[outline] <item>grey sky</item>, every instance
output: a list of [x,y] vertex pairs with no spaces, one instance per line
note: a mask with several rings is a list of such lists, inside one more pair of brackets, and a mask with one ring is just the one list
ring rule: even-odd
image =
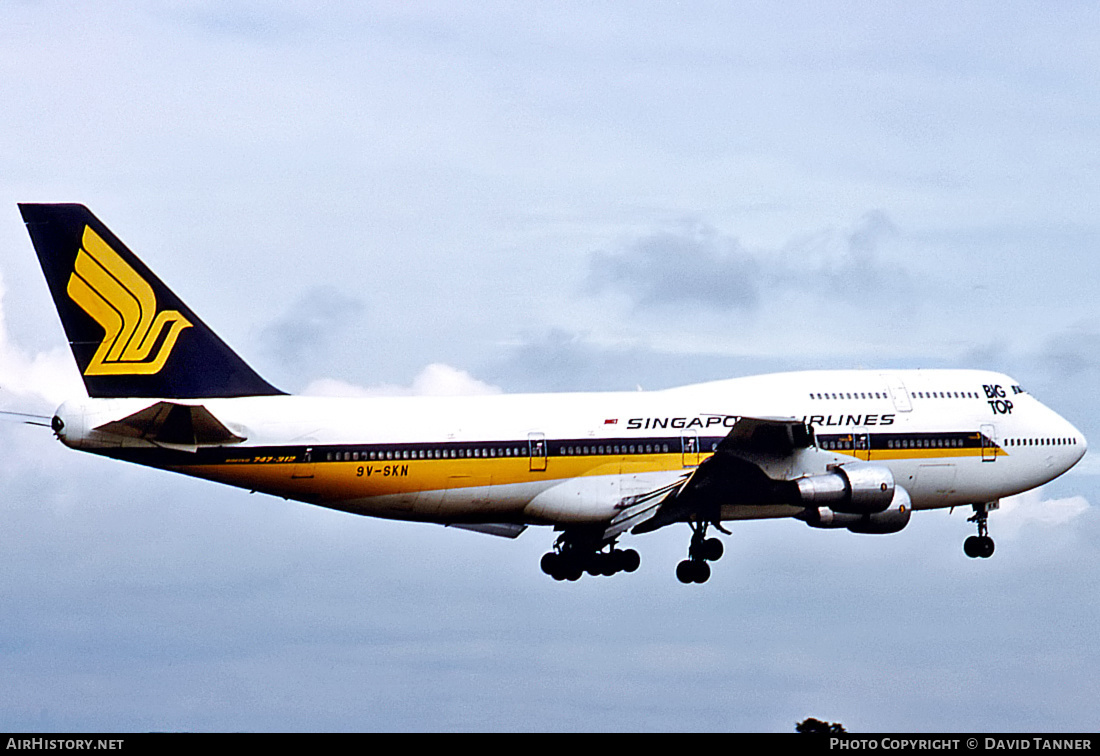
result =
[[[0,7],[0,407],[50,412],[77,377],[15,203],[83,201],[270,382],[288,391],[344,385],[351,391],[651,389],[767,370],[827,367],[976,366],[1003,369],[1100,443],[1097,385],[1100,171],[1100,9],[1072,4],[791,3],[774,8],[728,3],[284,3],[154,1],[125,3],[13,2]],[[1093,730],[1099,714],[1095,607],[1100,469],[1091,464],[990,519],[998,555],[979,564],[961,554],[965,513],[923,513],[902,533],[881,538],[813,531],[795,522],[738,525],[710,584],[686,591],[672,576],[688,540],[676,527],[636,540],[644,562],[637,574],[558,585],[537,570],[553,534],[533,529],[513,542],[438,527],[371,521],[78,455],[29,426],[0,426],[0,686],[0,729],[220,729],[781,730],[807,716],[843,721],[851,730]]]

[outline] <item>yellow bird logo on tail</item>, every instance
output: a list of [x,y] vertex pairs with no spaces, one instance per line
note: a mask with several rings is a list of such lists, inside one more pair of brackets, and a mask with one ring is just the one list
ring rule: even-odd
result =
[[[152,287],[89,226],[85,226],[82,241],[67,288],[68,296],[104,329],[105,335],[84,373],[88,375],[152,375],[160,371],[170,355],[182,330],[193,325],[176,310],[157,311],[157,303]],[[159,342],[159,348],[154,356],[149,356]]]

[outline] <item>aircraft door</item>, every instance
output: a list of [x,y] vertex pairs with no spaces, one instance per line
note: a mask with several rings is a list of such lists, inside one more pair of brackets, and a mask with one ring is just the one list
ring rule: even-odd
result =
[[982,453],[982,462],[992,462],[996,460],[996,431],[994,426],[986,424],[980,426]]
[[313,448],[311,447],[306,447],[303,453],[299,455],[292,468],[291,475],[291,479],[312,479],[314,476]]
[[869,461],[871,452],[870,441],[870,435],[864,432],[853,433],[853,444],[855,455],[860,460]]
[[906,388],[900,376],[892,375],[886,376],[890,395],[896,410],[899,412],[908,412],[912,411],[912,405]]
[[694,467],[700,465],[700,441],[697,433],[690,431],[685,431],[681,434],[682,456],[682,463],[683,467]]
[[530,464],[529,469],[533,472],[539,472],[547,470],[547,445],[544,434],[540,432],[533,432],[528,434],[529,454]]

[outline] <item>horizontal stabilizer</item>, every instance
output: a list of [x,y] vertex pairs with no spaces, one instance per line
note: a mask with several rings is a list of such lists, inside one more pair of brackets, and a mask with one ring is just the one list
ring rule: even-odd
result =
[[98,426],[94,430],[126,437],[142,439],[160,445],[191,448],[235,444],[244,441],[244,437],[234,434],[201,405],[185,405],[162,401],[127,417]]

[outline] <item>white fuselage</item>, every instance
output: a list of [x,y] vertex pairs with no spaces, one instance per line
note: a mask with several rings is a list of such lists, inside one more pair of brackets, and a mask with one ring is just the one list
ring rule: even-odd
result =
[[[452,397],[337,398],[279,396],[175,401],[203,406],[243,442],[187,450],[94,429],[153,405],[150,399],[100,399],[66,403],[57,411],[63,427],[58,436],[69,446],[351,512],[384,517],[442,522],[557,524],[609,522],[629,498],[673,484],[692,473],[742,417],[796,419],[814,427],[816,445],[789,456],[754,460],[772,479],[787,480],[824,473],[832,466],[860,460],[889,468],[897,484],[909,492],[914,510],[987,502],[1043,485],[1072,467],[1087,451],[1084,436],[1002,374],[965,370],[902,370],[894,371],[815,371],[739,378],[652,392],[586,393]],[[798,508],[758,501],[721,507],[722,520],[793,516]]]

